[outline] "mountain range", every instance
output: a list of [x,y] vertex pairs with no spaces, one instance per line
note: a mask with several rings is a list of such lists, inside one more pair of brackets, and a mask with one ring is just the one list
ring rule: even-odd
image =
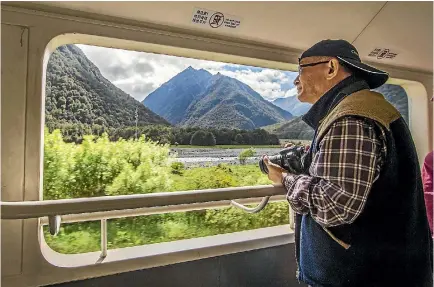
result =
[[173,124],[179,126],[195,126],[205,128],[233,128],[250,130],[288,120],[294,118],[291,113],[269,102],[247,85],[236,79],[219,74],[214,75],[202,69],[198,70],[188,67],[146,97],[143,103],[147,107]]
[[291,97],[282,98],[278,98],[272,101],[273,104],[289,112],[295,116],[300,116],[304,114],[309,110],[312,105],[308,103],[304,103],[300,102],[296,96],[289,96]]
[[[188,127],[244,129],[249,130],[261,127],[275,134],[280,138],[289,138],[310,139],[314,132],[299,117],[308,111],[311,105],[300,103],[296,97],[281,98],[269,102],[247,85],[233,78],[219,74],[213,75],[206,70],[189,67],[165,83],[153,92],[141,103],[114,85],[101,74],[99,70],[76,45],[65,45],[60,47],[52,54],[48,63],[46,78],[46,99],[45,108],[47,125],[58,126],[64,124],[98,126],[114,128],[135,126],[136,112],[139,126],[150,125],[172,125]],[[403,88],[397,85],[385,85],[375,90],[382,93],[400,112],[408,123],[408,99]]]

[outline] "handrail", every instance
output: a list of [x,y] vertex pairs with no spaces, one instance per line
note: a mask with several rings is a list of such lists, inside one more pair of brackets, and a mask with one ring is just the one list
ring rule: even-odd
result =
[[[64,215],[60,216],[62,224],[65,223],[72,223],[105,220],[120,218],[124,218],[157,214],[161,214],[192,211],[230,207],[233,201],[231,200],[221,200],[223,201],[218,201],[199,203],[184,204],[168,206],[139,208],[135,209],[117,210],[98,212]],[[261,204],[261,197],[256,198],[249,198],[237,200],[239,202],[245,205],[256,204]],[[270,198],[269,202],[274,202],[285,201],[285,195],[277,195]],[[53,225],[47,217],[40,218],[40,225]]]
[[133,195],[107,196],[89,198],[67,199],[36,201],[9,202],[1,201],[1,219],[24,219],[64,215],[71,214],[92,213],[106,211],[134,209],[149,207],[156,207],[198,203],[250,198],[280,195],[286,194],[284,187],[277,187],[270,185],[263,185],[261,186],[241,187],[200,190],[156,193]]
[[250,208],[243,205],[233,200],[231,201],[231,205],[232,205],[243,210],[248,213],[257,213],[263,210],[267,204],[270,198],[269,196],[265,196],[261,201],[256,207]]

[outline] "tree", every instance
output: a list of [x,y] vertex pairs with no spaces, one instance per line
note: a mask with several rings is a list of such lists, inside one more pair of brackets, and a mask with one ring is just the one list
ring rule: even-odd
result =
[[94,122],[94,124],[97,124],[103,126],[107,126],[107,122],[103,117],[99,116]]
[[208,146],[215,146],[216,144],[216,140],[214,134],[210,132],[206,132],[205,134],[204,143],[203,145]]
[[230,145],[232,143],[231,138],[231,133],[226,131],[220,131],[217,136],[217,138],[216,140],[218,144],[223,145]]
[[190,145],[195,145],[199,146],[204,145],[206,133],[204,131],[200,130],[197,130],[192,136],[190,141]]
[[216,141],[215,137],[212,132],[201,130],[199,130],[195,132],[191,138],[190,144],[192,145],[203,146],[212,146],[216,145]]
[[241,134],[237,134],[235,137],[235,142],[238,144],[242,144],[244,143],[244,139],[242,135]]
[[279,145],[280,141],[279,143],[279,139],[278,136],[274,134],[270,134],[270,140],[269,144],[274,145]]

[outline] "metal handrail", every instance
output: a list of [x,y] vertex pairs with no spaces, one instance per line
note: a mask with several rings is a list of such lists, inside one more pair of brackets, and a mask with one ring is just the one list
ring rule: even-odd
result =
[[233,200],[231,201],[231,205],[232,205],[243,210],[248,213],[257,213],[265,208],[270,198],[270,196],[265,196],[261,201],[256,207],[250,208],[243,205]]
[[[175,212],[221,207],[234,205],[248,212],[258,212],[263,209],[271,198],[275,200],[282,200],[286,192],[284,188],[267,185],[262,186],[227,188],[173,192],[168,192],[133,195],[110,196],[87,198],[34,201],[10,202],[1,201],[1,219],[21,219],[40,218],[40,225],[48,224],[50,233],[55,236],[60,230],[61,222],[74,222],[96,220],[101,220],[101,253],[94,264],[101,264],[107,256],[107,219],[149,214]],[[249,208],[234,201],[234,199],[240,199],[244,204],[256,203],[260,197],[264,197],[256,208]]]
[[[192,211],[199,210],[213,209],[229,207],[232,205],[233,201],[229,200],[223,200],[221,201],[217,201],[200,203],[182,204],[178,205],[144,208],[117,210],[98,212],[64,215],[60,216],[62,224],[65,223],[71,223],[95,221],[106,219],[107,220],[111,219],[124,218],[149,215],[171,213]],[[259,198],[251,198],[236,200],[245,205],[256,204],[260,204],[263,199]],[[278,195],[270,197],[269,202],[285,201],[285,195]],[[45,217],[40,218],[40,225],[51,225],[49,218]]]
[[157,207],[177,205],[220,201],[282,195],[286,193],[284,187],[277,187],[270,185],[261,185],[263,186],[241,187],[200,190],[173,192],[167,192],[133,195],[109,196],[87,198],[48,200],[42,201],[0,202],[1,208],[1,219],[24,219],[56,216],[98,212],[120,210],[125,210],[152,207]]

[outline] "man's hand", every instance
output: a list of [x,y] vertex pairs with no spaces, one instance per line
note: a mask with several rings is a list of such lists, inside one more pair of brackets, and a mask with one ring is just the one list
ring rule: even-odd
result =
[[[291,143],[286,143],[284,146],[284,148],[290,147],[294,145],[294,144],[290,142]],[[309,150],[310,146],[311,145],[304,145],[305,151],[306,152]]]
[[288,172],[280,166],[269,161],[269,158],[265,155],[264,154],[263,159],[263,160],[267,167],[269,172],[268,173],[268,177],[273,183],[273,185],[278,186],[283,186],[282,182],[284,177]]

